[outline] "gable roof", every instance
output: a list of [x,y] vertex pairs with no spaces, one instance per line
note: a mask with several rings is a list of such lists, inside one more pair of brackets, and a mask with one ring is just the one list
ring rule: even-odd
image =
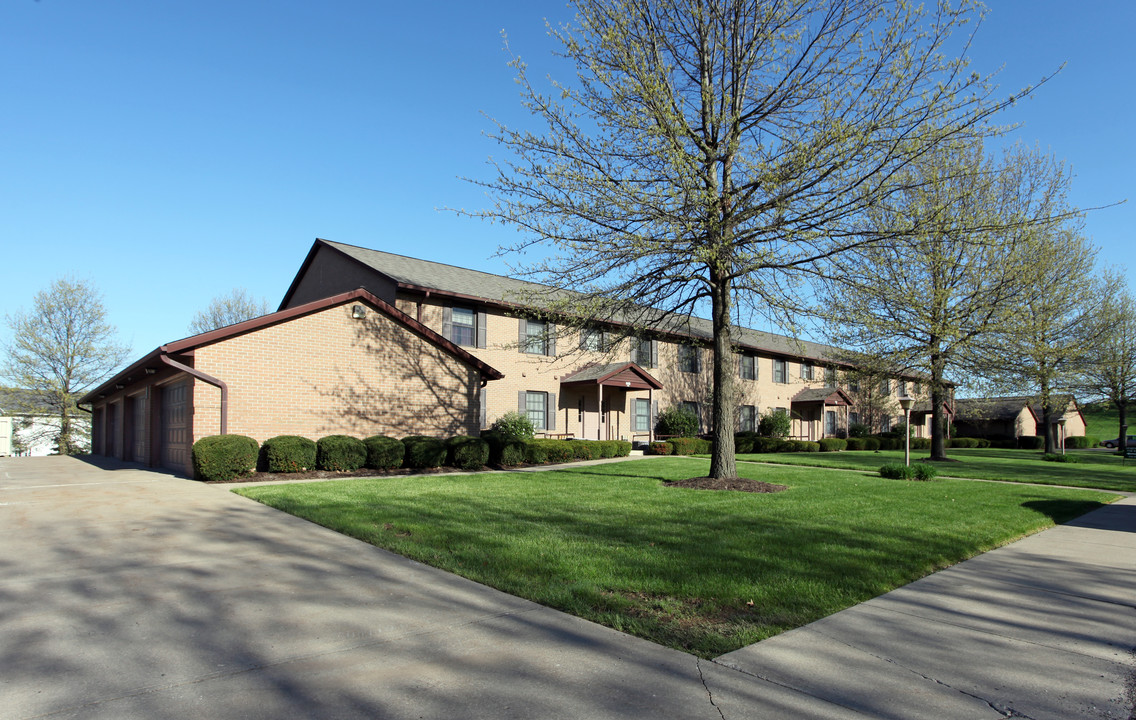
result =
[[50,416],[59,414],[58,402],[52,394],[44,391],[19,388],[0,388],[0,416]]
[[86,394],[77,402],[89,403],[128,377],[135,375],[146,367],[155,365],[159,356],[190,353],[197,348],[253,332],[303,316],[352,302],[359,302],[385,315],[431,343],[478,370],[485,379],[503,379],[504,374],[418,321],[363,289],[358,289],[337,295],[168,343],[159,347]]
[[627,387],[638,389],[662,389],[662,384],[638,365],[632,362],[623,362],[591,365],[562,377],[561,385],[607,385]]
[[955,399],[955,416],[958,421],[969,421],[992,420],[1010,421],[1016,418],[1023,410],[1028,409],[1036,420],[1038,415],[1030,406],[1030,398],[1022,396],[979,398]]
[[850,396],[844,391],[838,388],[825,388],[809,388],[803,389],[791,398],[791,403],[811,403],[816,402],[834,406],[852,405],[854,404]]
[[[402,291],[429,291],[434,294],[510,308],[522,308],[517,299],[527,293],[550,291],[549,286],[499,275],[321,239],[317,239],[281,302],[281,307],[285,306],[296,290],[302,277],[320,249],[326,247],[396,283]],[[734,342],[744,348],[816,363],[847,365],[839,356],[842,350],[831,346],[744,327],[734,327]],[[710,342],[713,338],[712,321],[690,315],[668,314],[675,320],[657,328],[660,332]]]

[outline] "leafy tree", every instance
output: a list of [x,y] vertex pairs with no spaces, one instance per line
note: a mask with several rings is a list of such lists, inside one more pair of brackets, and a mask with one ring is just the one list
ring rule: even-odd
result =
[[1119,412],[1118,437],[1123,437],[1128,423],[1128,405],[1136,395],[1136,302],[1129,291],[1113,278],[1105,278],[1106,286],[1112,290],[1104,295],[1102,304],[1096,311],[1107,325],[1096,348],[1096,356],[1087,362],[1079,385],[1082,392],[1093,398],[1102,398],[1114,406]]
[[1041,229],[1031,241],[1029,285],[1019,299],[1012,320],[983,345],[985,371],[998,385],[1030,395],[1042,408],[1041,421],[1044,427],[1044,451],[1051,454],[1059,449],[1052,427],[1054,417],[1064,414],[1068,396],[1076,390],[1083,370],[1101,352],[1101,344],[1107,337],[1099,308],[1111,291],[1105,281],[1094,277],[1096,250],[1070,223]]
[[244,288],[235,288],[226,295],[215,297],[210,303],[207,309],[196,314],[189,326],[189,333],[196,334],[207,332],[268,314],[271,310],[266,300],[262,298],[258,301]]
[[[30,311],[5,316],[12,336],[6,346],[2,374],[12,385],[27,391],[28,402],[46,407],[58,421],[55,440],[57,453],[65,455],[84,449],[87,443],[73,421],[77,399],[87,390],[107,378],[128,356],[129,348],[116,342],[116,329],[107,322],[101,294],[87,282],[64,278],[55,281],[49,289],[37,293]],[[25,415],[41,414],[35,407],[23,408]]]
[[[524,238],[505,252],[553,250],[553,257],[521,267],[522,274],[552,287],[519,300],[543,308],[560,322],[586,325],[618,318],[629,336],[652,328],[684,334],[686,313],[708,312],[713,327],[713,418],[736,418],[734,324],[741,317],[788,316],[801,277],[815,270],[818,260],[887,236],[867,237],[861,232],[863,210],[886,202],[905,186],[902,169],[946,140],[975,132],[998,107],[987,80],[966,70],[964,59],[950,59],[953,32],[976,15],[974,2],[935,3],[927,14],[904,3],[873,0],[700,0],[574,0],[577,26],[552,30],[576,68],[575,83],[553,83],[547,94],[531,84],[522,61],[514,59],[526,105],[546,129],[536,132],[499,126],[494,136],[508,153],[493,179],[480,182],[497,201],[494,207],[470,214],[515,226]],[[710,475],[719,479],[737,476],[731,423],[716,422]]]
[[1037,239],[1072,215],[1065,198],[1070,175],[1054,159],[1019,146],[1007,150],[999,161],[987,156],[980,142],[951,142],[944,144],[902,172],[908,179],[908,188],[868,214],[869,230],[908,227],[911,232],[890,242],[865,245],[833,261],[824,300],[833,342],[882,359],[887,365],[916,369],[928,376],[932,418],[931,460],[946,459],[944,404],[950,397],[948,373],[989,375],[992,368],[986,348],[996,335],[1007,332],[1019,321],[1023,299],[1037,294],[1040,272],[1057,264],[1058,256],[1047,254]]

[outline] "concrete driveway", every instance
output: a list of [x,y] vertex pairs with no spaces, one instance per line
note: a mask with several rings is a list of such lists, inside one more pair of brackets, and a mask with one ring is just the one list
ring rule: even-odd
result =
[[732,718],[999,717],[1131,717],[1131,652],[1136,642],[1136,505],[1111,506],[1078,527],[1062,527],[961,565],[823,621],[709,662],[669,650],[401,558],[233,495],[227,489],[124,466],[100,468],[73,458],[0,458],[0,717],[165,718]]

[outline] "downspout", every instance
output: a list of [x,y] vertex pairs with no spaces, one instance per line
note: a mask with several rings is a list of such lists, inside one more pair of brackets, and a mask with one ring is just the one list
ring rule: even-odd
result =
[[228,388],[225,382],[172,359],[163,354],[158,357],[159,361],[176,369],[185,372],[206,383],[219,388],[221,392],[220,417],[220,435],[227,435],[227,416]]

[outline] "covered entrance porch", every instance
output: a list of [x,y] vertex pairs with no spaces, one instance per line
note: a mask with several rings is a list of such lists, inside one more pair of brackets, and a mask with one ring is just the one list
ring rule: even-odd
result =
[[837,436],[839,429],[847,430],[848,420],[848,409],[853,403],[851,397],[840,388],[813,388],[802,390],[791,399],[791,416],[793,420],[793,438],[815,442],[821,438]]
[[[569,422],[564,427],[575,426],[580,438],[592,440],[632,440],[635,435],[643,435],[648,442],[653,441],[654,418],[654,391],[662,388],[662,384],[635,363],[625,362],[589,366],[564,376],[561,380],[561,396]],[[629,403],[629,392],[640,396],[646,390],[646,417],[633,402]],[[634,400],[645,399],[637,396]],[[647,427],[636,427],[643,424]]]

